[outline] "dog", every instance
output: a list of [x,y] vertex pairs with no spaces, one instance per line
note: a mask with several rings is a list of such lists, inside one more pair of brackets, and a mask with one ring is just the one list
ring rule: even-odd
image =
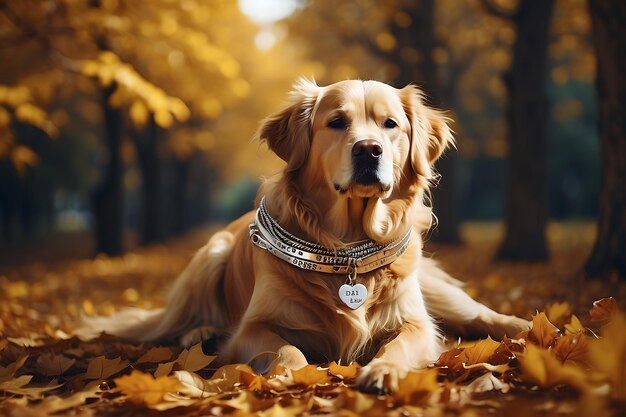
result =
[[356,383],[364,389],[393,391],[407,371],[432,364],[443,350],[440,325],[460,333],[487,334],[496,337],[511,336],[529,328],[529,322],[517,317],[500,314],[468,297],[457,280],[440,269],[432,259],[422,256],[423,235],[431,226],[433,215],[427,200],[429,187],[435,175],[433,164],[454,141],[444,113],[427,106],[422,92],[412,84],[400,89],[375,81],[346,80],[324,87],[303,78],[295,84],[287,107],[263,120],[256,136],[286,163],[282,172],[266,180],[260,187],[256,210],[246,214],[217,233],[200,249],[169,291],[165,308],[149,311],[129,309],[111,317],[92,318],[89,328],[138,341],[179,339],[185,346],[212,338],[219,343],[218,363],[248,362],[261,374],[278,365],[297,370],[309,364],[334,361],[362,363]]

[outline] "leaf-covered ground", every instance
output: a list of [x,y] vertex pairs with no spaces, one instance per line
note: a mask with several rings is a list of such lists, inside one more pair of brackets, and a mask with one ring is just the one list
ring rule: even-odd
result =
[[67,415],[174,415],[276,416],[315,415],[369,416],[444,415],[456,416],[621,415],[626,412],[626,318],[620,307],[626,296],[626,285],[615,279],[608,282],[584,281],[576,274],[589,252],[593,239],[593,224],[555,224],[550,227],[551,262],[538,264],[493,262],[492,257],[501,233],[496,225],[473,224],[465,227],[466,245],[459,247],[428,245],[427,251],[439,259],[446,269],[467,283],[467,292],[498,310],[533,319],[533,330],[504,341],[482,340],[450,340],[449,349],[432,368],[410,373],[400,384],[399,390],[387,396],[362,393],[352,387],[358,368],[357,364],[318,364],[297,371],[280,369],[261,377],[244,364],[212,369],[213,352],[204,352],[199,344],[189,349],[170,346],[128,344],[107,336],[88,343],[71,336],[81,314],[109,314],[124,306],[156,307],[161,304],[163,291],[207,237],[209,230],[198,231],[166,245],[137,250],[117,259],[67,260],[73,253],[84,254],[88,243],[76,238],[0,253],[0,415],[14,416]]

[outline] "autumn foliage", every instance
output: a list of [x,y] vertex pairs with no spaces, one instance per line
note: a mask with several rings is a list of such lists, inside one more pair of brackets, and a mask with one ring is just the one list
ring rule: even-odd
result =
[[[142,249],[122,257],[20,267],[11,274],[12,280],[0,279],[3,301],[0,307],[0,414],[12,416],[30,415],[118,415],[123,413],[192,415],[205,414],[277,416],[314,415],[448,415],[452,413],[535,415],[541,410],[547,415],[599,415],[623,411],[626,398],[623,381],[626,371],[626,317],[613,298],[603,298],[582,308],[566,301],[542,302],[552,294],[567,299],[563,282],[576,266],[566,261],[579,252],[572,252],[570,235],[558,229],[550,235],[552,245],[559,248],[554,264],[548,267],[516,264],[493,265],[488,261],[497,244],[497,235],[486,245],[482,240],[490,234],[484,228],[474,232],[470,248],[447,249],[435,248],[443,263],[472,273],[467,290],[478,298],[489,296],[501,310],[526,316],[537,302],[546,307],[532,315],[532,330],[498,341],[488,337],[480,340],[447,339],[447,349],[430,368],[410,372],[393,392],[381,395],[359,391],[354,385],[361,365],[338,363],[312,364],[300,370],[274,369],[267,375],[257,375],[246,363],[215,368],[216,357],[209,342],[186,349],[173,345],[131,344],[105,335],[88,342],[71,335],[80,315],[110,314],[123,304],[152,308],[161,304],[157,296],[184,266],[196,246],[205,238],[207,232],[194,234],[165,246]],[[586,297],[607,293],[607,287],[587,287]],[[31,278],[47,275],[47,286]],[[611,289],[613,294],[622,294],[624,286]],[[485,276],[479,269],[488,266],[491,272]],[[518,276],[527,287],[520,291]],[[589,239],[576,251],[589,247]],[[509,304],[514,299],[523,304]]]

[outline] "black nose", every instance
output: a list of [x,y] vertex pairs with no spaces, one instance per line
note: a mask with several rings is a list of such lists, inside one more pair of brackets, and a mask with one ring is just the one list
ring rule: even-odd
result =
[[353,145],[352,152],[353,157],[366,160],[373,159],[379,159],[383,152],[382,144],[375,140],[369,139],[361,140],[357,142]]

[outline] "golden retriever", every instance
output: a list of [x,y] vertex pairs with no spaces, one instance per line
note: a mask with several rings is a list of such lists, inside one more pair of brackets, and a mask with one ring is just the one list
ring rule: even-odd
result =
[[[454,140],[443,113],[424,105],[422,92],[412,84],[400,90],[379,82],[350,80],[322,87],[304,79],[295,84],[287,107],[263,121],[257,135],[287,164],[281,173],[267,180],[260,189],[257,205],[263,196],[265,212],[285,236],[317,245],[328,253],[338,253],[362,243],[383,246],[392,241],[392,257],[378,256],[380,266],[366,272],[356,272],[356,258],[330,273],[314,271],[320,261],[302,261],[288,248],[269,250],[265,244],[250,240],[260,219],[251,211],[216,234],[200,249],[168,294],[166,307],[154,311],[128,310],[109,318],[92,319],[90,328],[141,341],[177,338],[187,345],[213,337],[219,339],[220,363],[246,362],[262,373],[275,364],[298,370],[309,362],[357,361],[363,364],[357,382],[362,388],[393,390],[406,371],[426,366],[436,360],[442,348],[437,322],[459,331],[504,336],[529,328],[527,320],[500,314],[473,300],[461,290],[458,282],[440,269],[431,259],[422,257],[422,234],[431,227],[432,209],[424,202],[433,173],[433,163]],[[362,290],[358,300],[342,300],[354,289]]]

